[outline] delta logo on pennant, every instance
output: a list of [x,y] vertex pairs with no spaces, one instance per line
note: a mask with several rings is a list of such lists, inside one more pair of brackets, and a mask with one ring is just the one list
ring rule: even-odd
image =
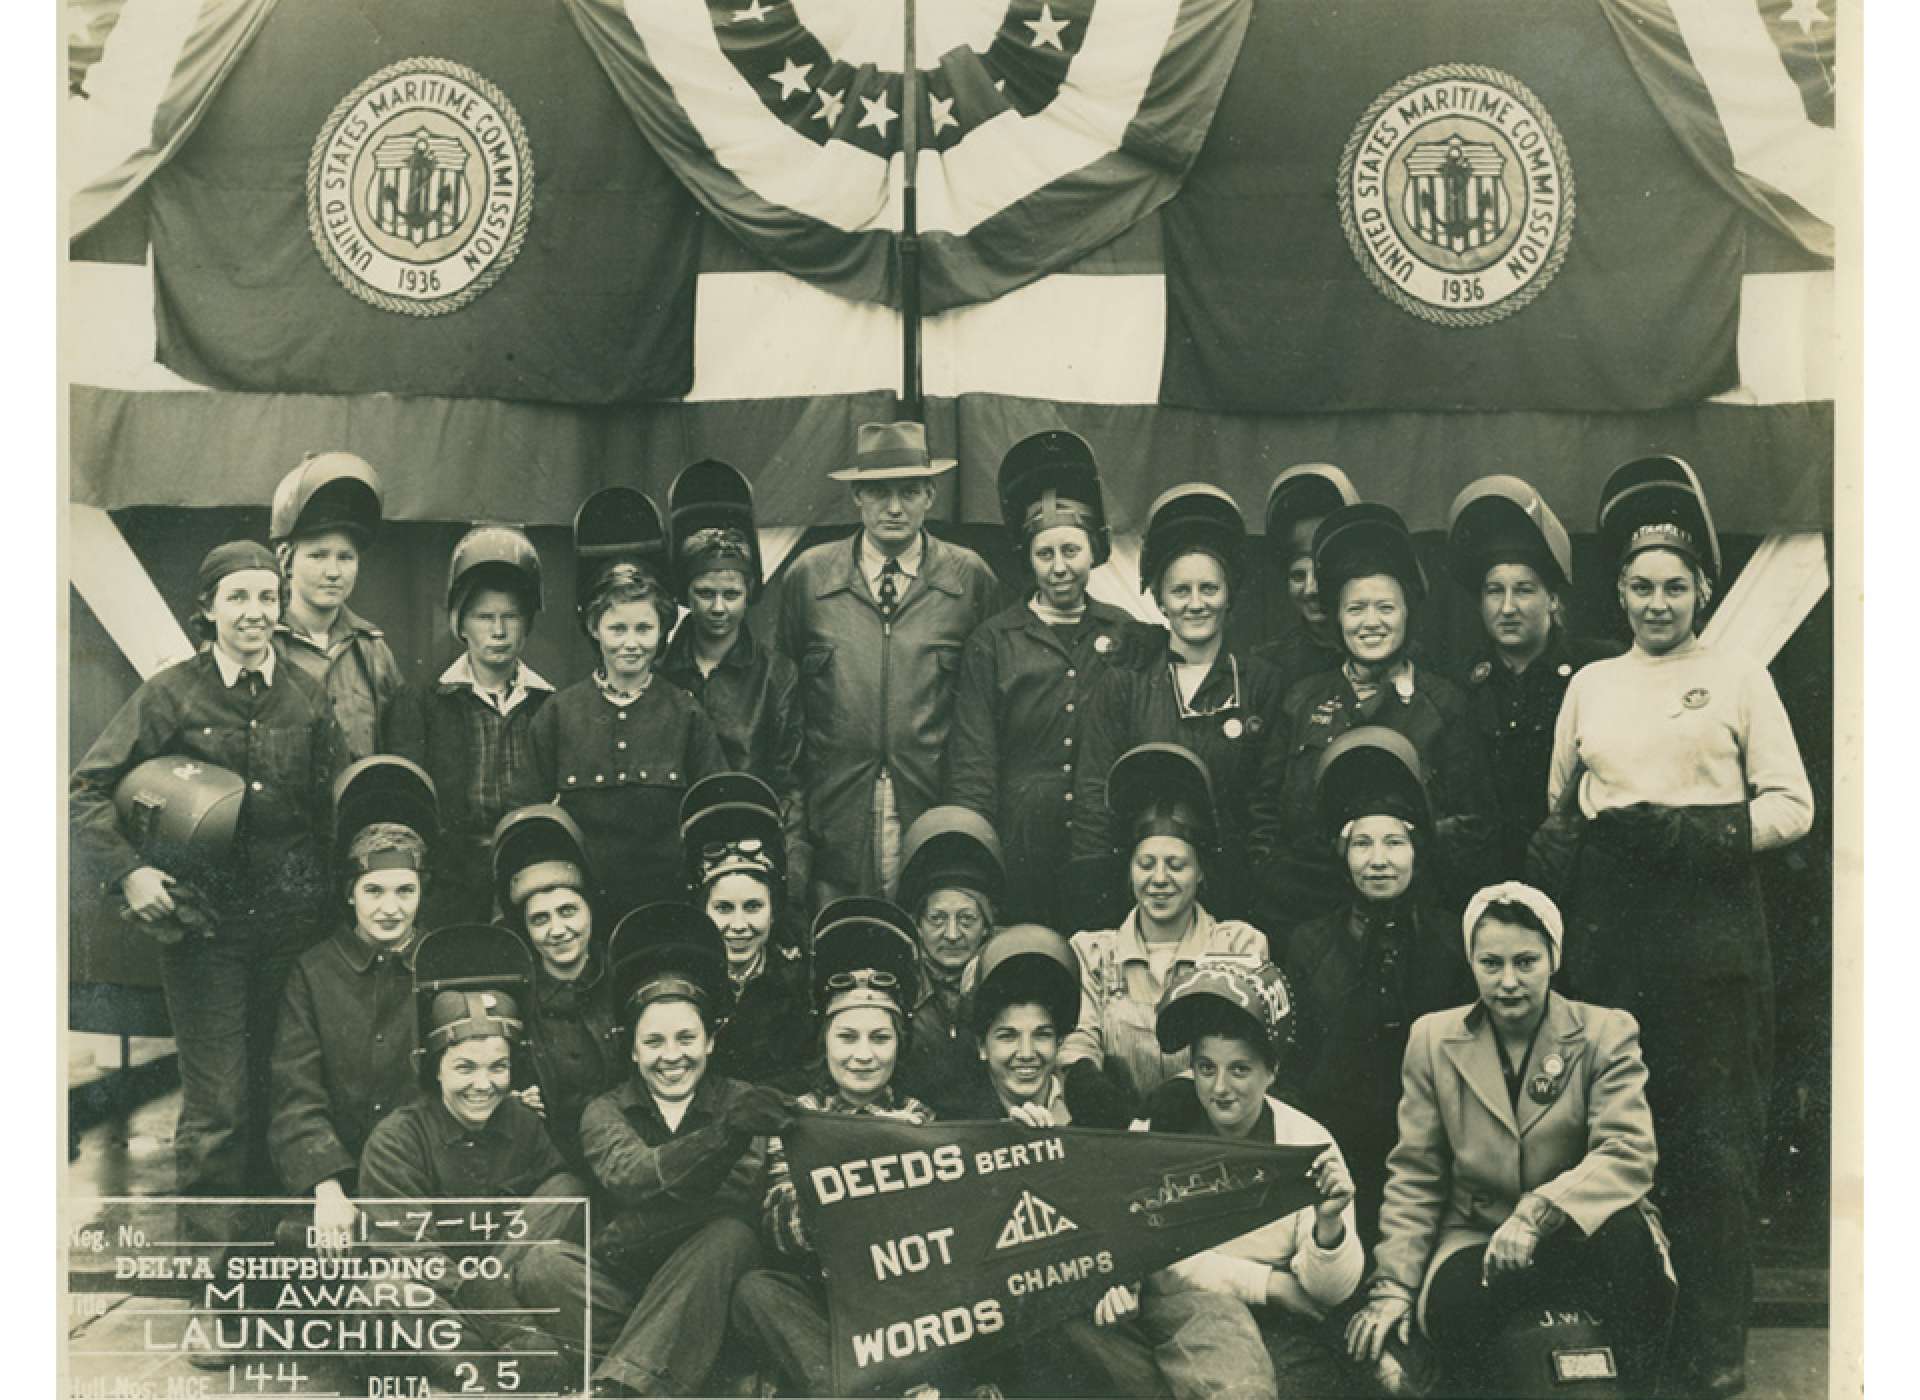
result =
[[422,56],[396,62],[372,75],[339,102],[314,142],[307,181],[308,218],[313,240],[331,274],[355,297],[384,311],[424,317],[460,310],[490,287],[513,260],[526,236],[533,200],[533,160],[521,118],[503,92],[473,69],[448,60]]
[[995,1248],[1002,1251],[1040,1243],[1079,1228],[1073,1221],[1031,1191],[1023,1190],[1001,1230]]
[[1403,310],[1431,323],[1452,327],[1488,326],[1524,308],[1551,283],[1566,255],[1574,224],[1574,182],[1565,143],[1542,103],[1522,82],[1508,74],[1482,65],[1444,64],[1411,74],[1374,101],[1355,128],[1343,152],[1337,181],[1342,224],[1354,255],[1375,287]]

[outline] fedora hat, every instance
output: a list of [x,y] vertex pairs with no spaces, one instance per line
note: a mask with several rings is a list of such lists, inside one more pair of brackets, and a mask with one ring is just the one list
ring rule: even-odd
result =
[[855,482],[935,477],[957,466],[957,459],[932,459],[928,454],[925,425],[915,422],[861,424],[857,431],[856,448],[851,466],[827,474],[832,480]]

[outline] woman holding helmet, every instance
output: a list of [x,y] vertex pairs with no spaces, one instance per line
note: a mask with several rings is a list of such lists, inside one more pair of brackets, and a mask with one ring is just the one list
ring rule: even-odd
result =
[[[273,1191],[266,1139],[274,1029],[287,972],[312,939],[314,917],[330,904],[322,844],[331,782],[343,763],[344,743],[323,690],[296,668],[279,664],[271,642],[284,587],[275,556],[255,541],[233,541],[213,548],[201,562],[191,630],[204,642],[198,654],[147,679],[108,724],[73,771],[69,793],[75,889],[94,883],[123,897],[130,919],[161,941],[161,981],[180,1061],[183,1098],[174,1137],[178,1192],[226,1198]],[[216,853],[179,852],[180,862],[137,846],[139,812],[117,810],[116,791],[136,768],[164,758],[174,782],[194,783],[224,770],[238,805],[232,839]],[[196,1239],[230,1239],[225,1205],[187,1213]]]

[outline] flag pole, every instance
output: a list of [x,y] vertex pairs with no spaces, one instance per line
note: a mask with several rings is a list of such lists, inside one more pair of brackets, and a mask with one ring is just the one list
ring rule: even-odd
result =
[[898,241],[903,336],[902,383],[903,417],[924,423],[921,358],[921,309],[917,223],[917,170],[920,94],[916,48],[916,0],[904,0],[904,59],[902,73],[902,136],[903,178],[902,223]]

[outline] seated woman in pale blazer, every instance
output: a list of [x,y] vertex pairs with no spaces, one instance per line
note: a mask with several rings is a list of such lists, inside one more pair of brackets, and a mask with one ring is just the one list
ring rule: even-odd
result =
[[1398,1141],[1391,1154],[1369,1301],[1346,1329],[1353,1358],[1376,1363],[1391,1336],[1407,1343],[1415,1318],[1456,1384],[1487,1371],[1504,1324],[1524,1308],[1585,1306],[1606,1323],[1616,1345],[1622,1382],[1632,1394],[1652,1387],[1671,1314],[1674,1286],[1661,1219],[1649,1200],[1657,1154],[1636,1022],[1628,1013],[1566,999],[1548,987],[1560,957],[1563,921],[1552,900],[1532,887],[1512,881],[1479,891],[1463,919],[1465,947],[1481,996],[1474,1005],[1421,1016],[1411,1028],[1403,1068]]

